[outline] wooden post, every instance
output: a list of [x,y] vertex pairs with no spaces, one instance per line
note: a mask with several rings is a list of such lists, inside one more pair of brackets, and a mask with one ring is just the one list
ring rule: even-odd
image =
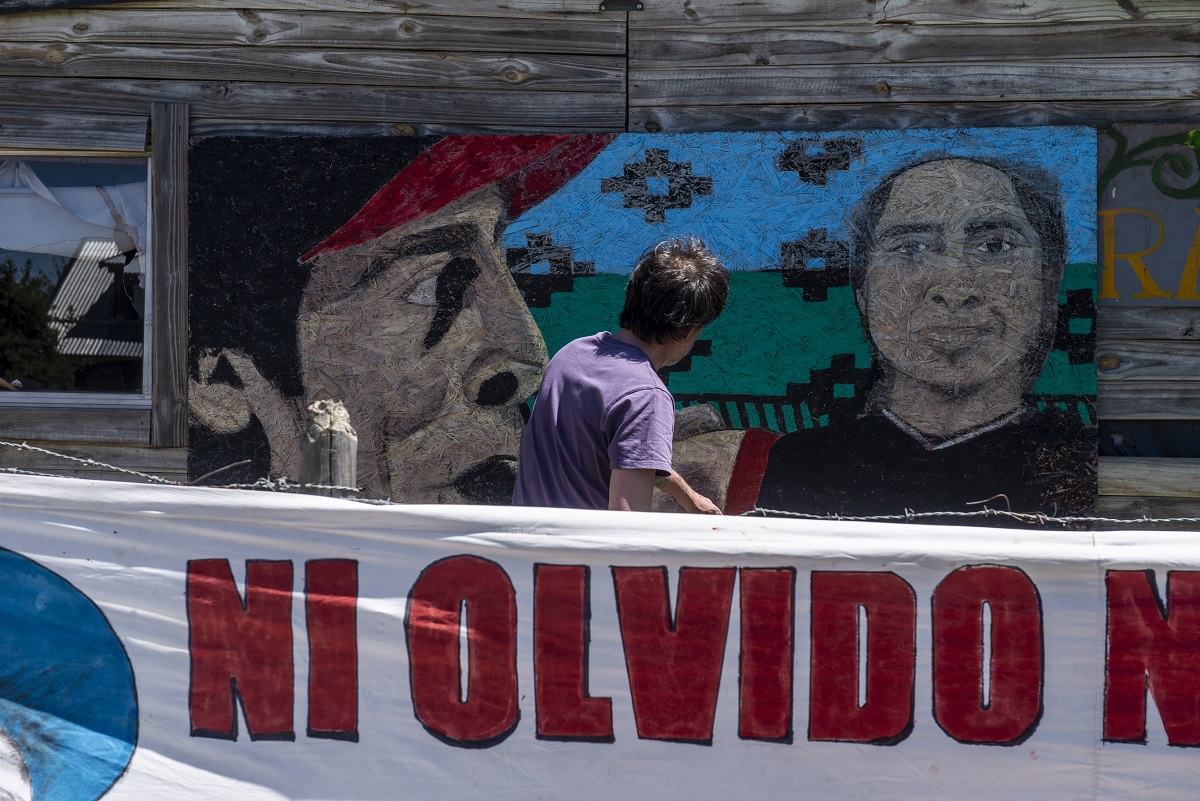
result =
[[[350,423],[349,415],[341,401],[314,401],[306,409],[306,417],[300,451],[300,484],[326,486],[357,487],[356,467],[358,442],[357,436]],[[354,491],[301,487],[304,493],[343,498],[353,496]]]

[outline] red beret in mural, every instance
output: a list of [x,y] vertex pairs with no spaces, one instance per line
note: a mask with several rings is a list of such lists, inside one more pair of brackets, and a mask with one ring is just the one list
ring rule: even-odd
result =
[[497,183],[508,201],[507,214],[510,220],[545,199],[582,171],[615,136],[610,134],[556,134],[552,135],[520,135],[450,136],[437,142],[419,155],[374,195],[352,219],[300,258],[304,263],[324,252],[336,251],[370,240],[411,221],[430,214],[484,186]]

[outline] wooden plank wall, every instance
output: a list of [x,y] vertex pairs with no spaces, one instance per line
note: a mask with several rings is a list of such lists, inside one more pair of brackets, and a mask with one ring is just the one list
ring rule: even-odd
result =
[[[56,140],[89,141],[86,126],[57,126],[50,115],[145,117],[155,102],[188,104],[190,134],[291,133],[402,135],[479,131],[633,131],[790,130],[1159,122],[1200,124],[1200,4],[1191,0],[643,0],[643,11],[599,11],[600,0],[141,0],[110,5],[0,15],[0,145],[29,147],[52,129]],[[1098,324],[1101,364],[1099,410],[1102,419],[1200,419],[1200,309],[1102,309]],[[1200,514],[1200,475],[1189,460],[1102,460],[1100,512],[1117,515]],[[162,468],[162,453],[182,461],[184,450],[172,447],[142,461]],[[137,460],[137,448],[113,452]]]

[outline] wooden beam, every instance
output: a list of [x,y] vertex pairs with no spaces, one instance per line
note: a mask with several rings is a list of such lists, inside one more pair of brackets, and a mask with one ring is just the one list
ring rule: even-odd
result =
[[890,24],[1028,23],[1062,23],[1090,21],[1150,19],[1195,19],[1195,5],[1193,0],[1065,0],[971,0],[879,0],[875,2],[848,2],[844,0],[806,0],[802,4],[791,0],[690,0],[686,2],[647,2],[645,10],[634,15],[638,24],[650,25],[669,22],[703,25],[734,19],[749,23],[785,21],[792,23],[831,25],[842,24]]
[[[1106,530],[1115,530],[1127,527],[1136,530],[1144,527],[1132,522],[1142,518],[1200,518],[1200,499],[1189,498],[1136,497],[1124,496],[1101,496],[1097,498],[1096,516],[1121,519],[1131,521],[1130,525],[1124,526],[1118,523],[1101,523],[1098,528]],[[1200,531],[1200,522],[1179,522],[1177,523],[1155,523],[1151,526],[1157,530],[1187,530]]]
[[1168,380],[1195,379],[1200,381],[1200,343],[1185,341],[1110,341],[1099,342],[1096,355],[1099,376],[1108,381],[1164,379]]
[[37,97],[46,108],[104,108],[114,112],[142,111],[153,102],[187,103],[191,109],[192,120],[211,118],[262,122],[298,120],[317,122],[337,122],[409,124],[436,124],[452,129],[460,125],[477,129],[483,126],[542,128],[564,131],[623,131],[625,123],[624,97],[618,93],[528,92],[518,89],[488,92],[433,88],[420,89],[350,86],[311,86],[267,83],[55,78],[10,78],[0,82],[0,105],[17,105],[13,100]]
[[[606,16],[611,19],[624,18],[623,12],[599,13],[599,0],[257,0],[256,6],[270,10],[345,11],[387,14],[427,14],[477,16],[510,16],[547,15],[573,17],[578,16]],[[136,4],[129,2],[110,3],[106,8],[134,7],[145,9],[216,8],[238,10],[246,7],[246,0],[136,0]]]
[[1097,416],[1102,420],[1200,420],[1200,381],[1192,380],[1156,381],[1136,380],[1110,381],[1101,379],[1099,383],[1097,394]]
[[855,64],[1010,62],[1030,60],[1096,58],[1194,58],[1200,33],[1200,22],[1163,21],[1063,23],[1058,25],[1020,24],[800,26],[784,18],[771,25],[749,26],[736,19],[702,26],[647,24],[637,15],[631,15],[629,34],[630,63],[634,69]]
[[67,438],[79,442],[102,442],[147,445],[150,437],[150,411],[146,409],[0,406],[0,440],[13,441],[38,440],[61,440]]
[[105,0],[0,0],[0,15],[14,14],[32,11],[36,12],[49,9],[72,8],[94,5],[99,5]]
[[441,125],[429,123],[375,123],[307,121],[301,120],[263,121],[210,118],[202,118],[194,121],[189,129],[191,138],[211,136],[426,136],[467,133],[561,133],[565,130],[554,120],[555,125],[548,125],[544,119],[537,123],[518,123],[494,124],[490,123]]
[[127,45],[185,45],[329,48],[380,48],[398,51],[480,51],[498,53],[568,53],[576,55],[624,55],[626,48],[625,15],[576,14],[569,17],[464,17],[398,13],[383,15],[334,11],[275,11],[263,9],[182,8],[161,11],[138,7],[104,9],[82,9],[0,17],[0,40],[17,42],[109,43]]
[[188,107],[184,104],[154,103],[151,112],[152,164],[151,254],[152,318],[152,416],[151,445],[159,447],[175,447],[187,445],[187,264],[188,242],[187,183]]
[[144,152],[147,146],[148,114],[111,114],[100,112],[46,112],[41,110],[0,108],[0,147],[75,150],[95,150]]
[[992,101],[937,103],[783,103],[776,105],[649,105],[629,108],[629,130],[637,132],[780,131],[784,130],[815,131],[926,128],[1065,125],[1108,126],[1113,120],[1186,124],[1200,122],[1200,98],[1192,100],[1161,100],[1022,102],[998,102]]
[[[107,464],[178,481],[185,481],[187,470],[187,448],[155,448],[93,443],[46,441],[35,441],[26,443],[52,452],[83,459],[90,459]],[[102,479],[141,481],[140,479],[93,465],[82,464],[44,453],[0,446],[0,467],[17,468],[34,472]]]
[[1128,307],[1098,306],[1097,311],[1097,334],[1101,341],[1122,340],[1172,340],[1200,342],[1200,307],[1179,306],[1161,307],[1146,306]]
[[1098,471],[1099,495],[1200,498],[1200,460],[1183,458],[1131,457],[1104,457],[1099,460]]
[[695,105],[829,103],[956,102],[992,99],[1026,102],[1095,100],[1177,100],[1196,97],[1197,75],[1195,60],[1165,59],[1098,59],[1062,62],[1046,59],[1024,61],[1017,64],[963,64],[839,65],[764,67],[759,66],[662,69],[631,69],[629,77],[630,106],[635,107],[683,104]]
[[270,48],[238,46],[157,46],[78,43],[25,43],[0,41],[0,76],[115,78],[142,78],[215,81],[253,81],[302,84],[432,87],[462,90],[499,90],[518,87],[526,91],[566,91],[596,93],[625,93],[625,63],[622,57],[561,55],[519,56],[472,53],[417,53],[401,51],[338,49]]

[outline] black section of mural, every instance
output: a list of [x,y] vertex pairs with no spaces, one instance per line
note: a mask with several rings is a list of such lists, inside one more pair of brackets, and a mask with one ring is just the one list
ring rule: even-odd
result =
[[703,356],[710,357],[712,353],[712,341],[705,339],[695,341],[691,350],[677,363],[663,367],[658,373],[665,385],[667,384],[669,375],[674,372],[686,372],[691,370],[693,356]]
[[[199,379],[197,363],[203,353],[229,348],[249,355],[263,375],[286,397],[303,396],[294,323],[309,270],[298,263],[299,257],[345,222],[421,150],[437,139],[395,138],[315,138],[215,137],[193,140],[189,153],[189,368],[193,379]],[[189,474],[198,475],[248,457],[254,461],[250,467],[221,474],[221,482],[252,480],[269,474],[270,456],[262,427],[255,420],[247,430],[225,435],[214,433],[192,421],[189,427]],[[239,388],[240,381],[226,360],[213,378]]]
[[209,383],[214,384],[223,384],[235,389],[244,389],[244,383],[238,375],[230,363],[226,355],[222,353],[218,358],[216,365],[209,377]]
[[811,302],[827,300],[829,287],[849,286],[849,249],[847,243],[839,240],[829,240],[825,229],[816,229],[807,233],[804,238],[780,243],[780,262],[784,287],[803,288],[803,300]]
[[251,417],[249,425],[241,431],[225,434],[215,432],[189,418],[188,441],[188,464],[189,478],[197,478],[208,472],[249,459],[249,464],[222,471],[214,477],[212,483],[217,485],[250,484],[268,475],[271,462],[271,456],[267,435],[260,421],[255,417]]
[[811,371],[809,382],[787,384],[784,396],[774,396],[715,393],[691,395],[675,393],[676,400],[687,406],[706,402],[716,409],[728,428],[763,428],[780,431],[809,427],[835,426],[856,420],[864,411],[868,389],[878,376],[874,368],[857,368],[853,353],[831,357],[829,368]]
[[[526,245],[522,247],[508,248],[505,254],[507,264],[526,302],[530,307],[541,308],[550,307],[552,293],[574,291],[574,277],[595,275],[594,261],[575,261],[572,248],[555,245],[551,233],[525,234]],[[549,269],[545,272],[533,273],[533,267],[545,263]]]
[[832,172],[846,170],[854,159],[863,154],[863,143],[857,139],[840,137],[823,140],[817,137],[801,137],[791,142],[780,156],[776,167],[781,171],[794,171],[802,182],[825,187]]
[[[1095,358],[1096,338],[1094,322],[1095,312],[1095,303],[1091,289],[1066,291],[1066,302],[1060,304],[1052,349],[1066,351],[1070,364],[1088,364],[1093,362]],[[1072,320],[1083,324],[1086,330],[1076,333],[1071,331]]]
[[[690,208],[696,195],[712,195],[712,178],[692,175],[690,162],[671,162],[667,149],[647,148],[643,160],[625,164],[623,175],[601,179],[601,193],[619,193],[623,195],[625,208],[637,208],[643,210],[646,223],[660,223],[665,221],[665,210],[670,209]],[[655,187],[652,181],[665,186]],[[662,192],[655,191],[656,188],[666,189]]]
[[547,308],[551,305],[552,295],[558,292],[572,292],[574,287],[574,277],[570,275],[515,273],[513,278],[527,305],[536,308]]

